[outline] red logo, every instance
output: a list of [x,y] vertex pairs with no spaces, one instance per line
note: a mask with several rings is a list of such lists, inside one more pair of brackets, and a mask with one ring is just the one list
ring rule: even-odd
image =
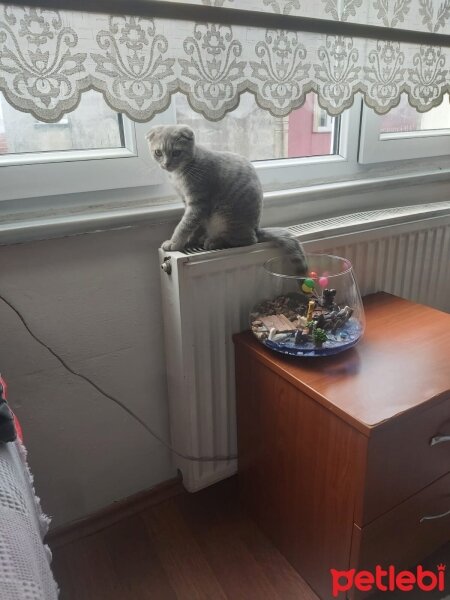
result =
[[443,564],[439,564],[436,572],[425,570],[419,565],[415,572],[407,570],[396,571],[395,567],[391,565],[387,569],[383,569],[380,565],[377,565],[374,572],[366,570],[356,571],[356,569],[344,570],[340,571],[335,569],[330,570],[332,581],[332,593],[335,598],[342,592],[346,592],[351,589],[355,588],[360,591],[370,591],[374,589],[381,591],[391,591],[398,590],[407,592],[415,589],[419,589],[423,591],[431,591],[437,589],[444,592],[445,586],[445,572],[446,566]]

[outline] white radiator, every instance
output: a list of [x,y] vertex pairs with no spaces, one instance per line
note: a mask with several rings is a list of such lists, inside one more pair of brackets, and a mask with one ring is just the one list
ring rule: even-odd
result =
[[[191,456],[236,455],[234,354],[232,335],[248,328],[248,317],[251,307],[258,301],[271,295],[271,282],[261,265],[278,251],[267,243],[251,247],[209,252],[201,251],[168,253],[160,251],[161,263],[166,259],[171,274],[161,270],[162,291],[172,447],[180,453]],[[346,257],[352,262],[362,295],[378,291],[384,291],[450,312],[450,202],[437,204],[369,212],[292,227],[291,230],[299,234],[308,252],[323,252]],[[186,490],[195,491],[236,473],[237,461],[194,462],[174,456],[175,465],[181,470]]]

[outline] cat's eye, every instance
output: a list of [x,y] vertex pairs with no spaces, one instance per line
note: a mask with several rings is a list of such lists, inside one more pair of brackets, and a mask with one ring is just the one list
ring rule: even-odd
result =
[[160,149],[156,149],[154,152],[155,156],[160,157],[161,157],[163,153],[162,152]]
[[176,157],[180,155],[181,153],[181,151],[179,150],[175,150],[172,152],[172,156]]

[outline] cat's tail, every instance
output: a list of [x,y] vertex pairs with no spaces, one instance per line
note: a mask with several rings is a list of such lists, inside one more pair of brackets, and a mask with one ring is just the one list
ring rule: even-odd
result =
[[308,270],[307,260],[302,246],[296,237],[292,233],[285,229],[281,228],[265,228],[256,230],[256,235],[259,242],[271,241],[277,244],[283,250],[294,266],[296,273],[302,276],[307,274]]

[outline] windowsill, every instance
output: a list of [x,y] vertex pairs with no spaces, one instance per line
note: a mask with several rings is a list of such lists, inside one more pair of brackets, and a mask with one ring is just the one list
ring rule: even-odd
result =
[[[263,226],[289,225],[366,210],[397,206],[405,206],[423,203],[424,199],[434,203],[447,200],[450,196],[450,168],[420,173],[359,179],[312,185],[293,189],[266,192],[264,196],[264,209]],[[157,201],[114,202],[57,210],[53,207],[40,211],[23,211],[3,215],[0,225],[0,245],[55,238],[127,227],[176,223],[183,211],[183,205],[175,197]],[[434,185],[433,192],[430,192],[430,185]]]

